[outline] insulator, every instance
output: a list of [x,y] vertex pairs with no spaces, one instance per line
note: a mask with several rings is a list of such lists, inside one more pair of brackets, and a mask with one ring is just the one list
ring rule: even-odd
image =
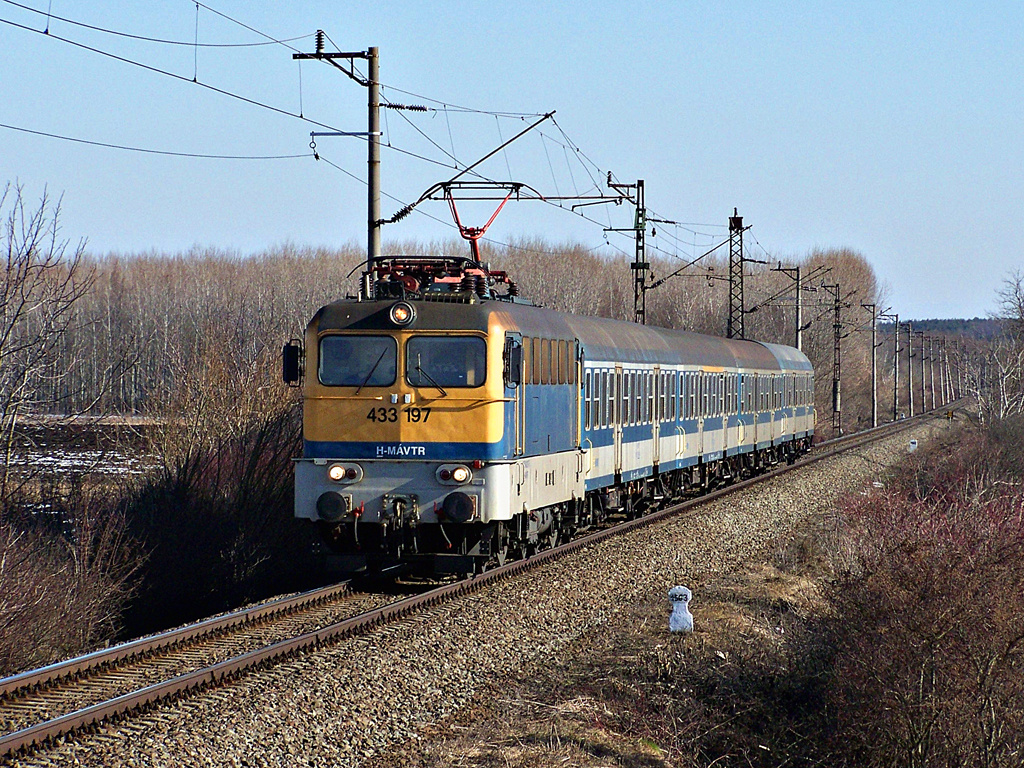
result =
[[489,290],[486,277],[478,275],[476,276],[476,284],[475,289],[478,296],[487,298],[489,295]]
[[468,273],[464,273],[460,283],[460,290],[466,292],[473,292],[475,289],[475,276]]
[[382,105],[386,108],[405,111],[428,112],[429,108],[422,105],[411,105],[387,102]]
[[519,290],[517,284],[512,280],[508,280],[508,295],[513,296],[519,296]]
[[315,43],[315,48],[317,54],[323,53],[324,47],[325,38],[325,34],[323,30],[316,30]]
[[396,223],[400,221],[409,215],[412,211],[414,206],[411,204],[407,205],[398,211],[387,223]]

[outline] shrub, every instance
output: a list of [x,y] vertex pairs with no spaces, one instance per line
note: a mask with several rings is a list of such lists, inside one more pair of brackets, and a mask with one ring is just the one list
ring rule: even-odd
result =
[[836,747],[842,745],[852,764],[926,766],[934,765],[983,766],[1020,765],[1024,735],[1024,620],[1024,488],[1014,478],[1022,469],[1011,459],[1019,443],[1006,437],[1019,434],[1020,425],[1005,424],[992,431],[971,430],[908,463],[885,491],[848,503],[846,535],[855,556],[833,585],[835,667],[831,703],[837,715]]
[[156,630],[225,610],[254,599],[286,591],[302,581],[308,557],[299,528],[292,517],[293,481],[290,459],[299,452],[301,437],[300,410],[294,405],[252,420],[249,427],[239,435],[215,440],[184,453],[126,500],[124,507],[130,529],[144,546],[148,556],[140,592],[126,619],[133,634]]
[[133,577],[139,565],[138,549],[126,534],[123,518],[92,494],[78,488],[48,513],[47,518],[8,514],[0,524],[0,674],[8,674],[90,651],[115,636],[120,626],[121,611],[133,592]]

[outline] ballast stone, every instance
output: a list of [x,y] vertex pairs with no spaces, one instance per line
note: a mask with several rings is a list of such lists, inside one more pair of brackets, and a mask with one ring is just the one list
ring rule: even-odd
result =
[[668,595],[672,611],[669,620],[669,628],[671,632],[689,633],[693,631],[693,618],[688,608],[688,604],[692,598],[692,592],[684,586],[675,586],[669,590]]

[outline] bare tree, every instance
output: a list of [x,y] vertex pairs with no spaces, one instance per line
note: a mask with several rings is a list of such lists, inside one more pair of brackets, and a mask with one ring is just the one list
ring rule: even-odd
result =
[[0,427],[4,464],[0,482],[0,511],[6,508],[11,485],[11,468],[18,420],[27,410],[41,405],[39,395],[45,378],[61,378],[67,370],[56,370],[47,365],[53,352],[73,323],[75,305],[91,288],[94,273],[82,266],[83,243],[71,251],[59,235],[60,201],[52,204],[45,191],[36,209],[26,205],[22,187],[7,185],[0,197],[0,209],[5,223],[0,244],[3,249],[5,278],[0,289]]

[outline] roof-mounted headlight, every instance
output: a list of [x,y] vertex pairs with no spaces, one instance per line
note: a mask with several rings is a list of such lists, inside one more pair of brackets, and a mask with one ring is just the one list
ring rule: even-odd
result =
[[415,311],[412,305],[404,301],[400,301],[393,305],[389,312],[389,317],[392,323],[397,326],[402,327],[410,325],[415,318]]

